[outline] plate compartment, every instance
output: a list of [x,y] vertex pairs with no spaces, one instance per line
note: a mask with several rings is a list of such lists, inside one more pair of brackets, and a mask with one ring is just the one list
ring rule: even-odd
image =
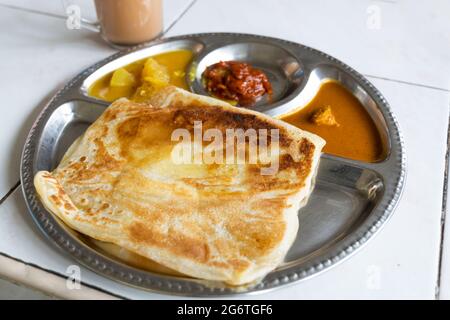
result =
[[[321,52],[299,44],[278,39],[244,34],[195,34],[159,40],[145,46],[140,46],[120,52],[84,70],[55,95],[41,113],[31,129],[24,147],[21,165],[22,189],[31,215],[44,234],[61,249],[89,268],[112,279],[134,286],[155,292],[195,296],[217,296],[241,293],[263,292],[311,277],[339,263],[355,252],[380,229],[392,214],[401,194],[404,183],[406,162],[403,143],[397,122],[386,100],[368,80],[345,64]],[[254,108],[272,116],[277,116],[297,107],[314,95],[321,82],[327,79],[338,80],[358,97],[375,121],[389,150],[387,158],[379,163],[365,163],[326,155],[322,155],[315,189],[307,205],[299,212],[300,228],[297,238],[286,258],[285,262],[256,285],[239,288],[231,288],[216,282],[157,274],[129,266],[93,249],[75,232],[67,227],[44,208],[38,198],[33,183],[34,174],[40,170],[52,170],[59,162],[65,150],[103,111],[109,103],[87,96],[87,89],[96,79],[117,68],[142,58],[162,52],[179,49],[191,49],[194,53],[194,66],[198,67],[197,78],[203,66],[200,62],[209,56],[221,59],[220,48],[227,48],[234,53],[242,42],[281,48],[271,50],[277,54],[286,53],[284,60],[295,64],[295,73],[285,73],[285,78],[294,81],[288,93],[273,104],[260,103]],[[253,51],[248,48],[247,55]]]

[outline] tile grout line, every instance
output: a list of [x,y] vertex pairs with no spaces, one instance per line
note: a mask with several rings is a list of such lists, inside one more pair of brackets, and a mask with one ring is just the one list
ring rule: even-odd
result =
[[[60,278],[65,279],[64,275],[58,272],[51,269],[48,269],[37,264],[25,261],[16,257],[11,256],[4,252],[0,251],[0,256],[16,261],[23,264],[49,273]],[[104,289],[92,284],[82,281],[81,280],[81,284],[86,286],[90,288],[119,298],[124,300],[129,299],[125,297]],[[7,200],[11,194],[19,188],[21,184],[21,181],[18,181],[8,192],[0,201],[0,205]],[[9,281],[8,279],[5,280]]]
[[445,238],[445,226],[447,211],[448,184],[449,165],[450,149],[450,110],[449,113],[448,131],[447,138],[447,148],[445,158],[444,182],[443,189],[442,209],[441,216],[441,233],[439,251],[438,272],[435,291],[435,299],[440,300],[441,275],[442,275],[442,263],[444,250]]
[[0,200],[0,205],[5,201],[6,201],[9,196],[20,186],[20,181],[19,181],[3,196]]
[[29,13],[46,16],[55,18],[60,19],[64,19],[68,18],[64,15],[51,12],[37,10],[29,8],[18,6],[8,4],[0,3],[0,7],[4,7],[9,9],[16,10]]
[[446,92],[450,92],[450,89],[447,89],[433,86],[429,85],[411,82],[406,81],[402,80],[394,79],[378,76],[366,74],[363,74],[365,77],[377,79],[394,82],[400,83],[408,85],[421,87],[429,89],[441,91]]
[[[19,258],[12,256],[4,252],[0,251],[0,256],[2,256],[6,258],[23,264],[32,268],[35,268],[60,278],[63,280],[67,280],[67,277],[60,273],[54,270],[46,268],[34,263],[30,262],[28,262]],[[80,281],[80,284],[92,289],[118,298],[123,300],[127,300],[129,299],[125,297],[92,284],[88,283],[84,281]],[[10,281],[9,279],[5,279],[6,281]]]
[[198,0],[193,0],[183,11],[169,26],[168,28],[164,30],[163,36],[168,33],[181,18],[190,10],[197,1]]

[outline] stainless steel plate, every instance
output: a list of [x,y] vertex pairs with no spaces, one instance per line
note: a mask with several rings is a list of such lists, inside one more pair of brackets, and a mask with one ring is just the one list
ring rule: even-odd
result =
[[[205,296],[260,292],[303,280],[327,269],[342,261],[360,248],[376,233],[391,215],[399,199],[405,179],[405,153],[397,122],[387,102],[380,93],[368,80],[345,64],[321,52],[299,44],[278,39],[244,34],[198,34],[169,38],[120,52],[84,70],[55,95],[41,113],[31,129],[23,151],[21,173],[22,187],[29,210],[38,225],[51,241],[82,264],[99,273],[115,280],[148,290],[179,295]],[[221,59],[246,60],[265,70],[271,78],[275,89],[275,97],[273,101],[260,100],[253,108],[272,116],[277,116],[304,104],[313,97],[324,80],[333,79],[339,81],[355,95],[367,109],[377,125],[388,151],[386,159],[377,163],[367,163],[340,158],[326,154],[322,155],[315,189],[307,205],[299,211],[300,228],[298,235],[283,264],[255,285],[237,289],[224,286],[220,283],[159,274],[131,267],[102,252],[75,232],[68,228],[44,208],[38,198],[33,183],[33,177],[38,170],[53,170],[67,148],[103,111],[109,103],[87,96],[87,88],[97,79],[115,69],[142,58],[163,52],[186,47],[194,52],[194,61],[190,67],[196,76],[190,87],[194,92],[205,93],[200,85],[200,76],[206,66]]]

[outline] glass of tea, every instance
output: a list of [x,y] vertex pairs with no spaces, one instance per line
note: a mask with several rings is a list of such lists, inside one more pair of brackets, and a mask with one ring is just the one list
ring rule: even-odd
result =
[[98,21],[94,22],[90,22],[85,20],[82,21],[82,27],[99,32],[103,39],[113,46],[130,46],[150,41],[160,36],[163,30],[163,0],[95,0],[95,5]]

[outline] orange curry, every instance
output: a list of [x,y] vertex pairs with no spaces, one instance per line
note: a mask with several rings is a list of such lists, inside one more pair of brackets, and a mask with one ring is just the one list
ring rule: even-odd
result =
[[385,155],[385,150],[379,133],[374,122],[364,107],[355,96],[339,83],[335,81],[328,81],[323,83],[315,97],[304,107],[299,110],[280,117],[283,120],[302,129],[317,134],[326,140],[326,144],[324,148],[324,152],[347,158],[369,162],[375,162],[383,159]]

